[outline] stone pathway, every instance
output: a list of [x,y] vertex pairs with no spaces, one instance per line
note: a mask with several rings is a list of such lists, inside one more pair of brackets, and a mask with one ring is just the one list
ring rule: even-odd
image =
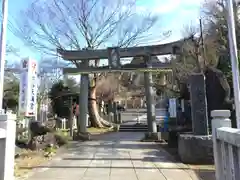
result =
[[[166,151],[162,149],[156,143],[142,142],[138,142],[144,135],[141,133],[127,133],[114,133],[102,135],[99,135],[96,140],[85,142],[74,142],[69,150],[51,161],[48,165],[36,167],[32,176],[27,179],[30,180],[107,180],[180,180],[178,179],[187,180],[200,180],[196,173],[185,165],[184,164],[175,162],[171,156]],[[212,176],[211,178],[203,180],[213,180]]]

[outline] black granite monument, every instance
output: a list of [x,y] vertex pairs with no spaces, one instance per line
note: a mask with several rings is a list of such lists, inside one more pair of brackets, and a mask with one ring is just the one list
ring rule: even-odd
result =
[[191,106],[192,112],[191,110],[192,118],[192,131],[194,135],[208,135],[208,121],[207,108],[206,89],[205,82],[205,78],[203,74],[199,73],[200,74],[195,74],[190,76],[189,80],[190,84],[190,89],[189,87],[190,92]]

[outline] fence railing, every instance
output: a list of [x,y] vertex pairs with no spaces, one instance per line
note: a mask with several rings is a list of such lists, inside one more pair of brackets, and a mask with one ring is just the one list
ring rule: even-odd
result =
[[16,124],[16,115],[14,114],[3,114],[3,112],[0,112],[0,179],[3,180],[13,180],[14,178],[14,166],[15,148],[15,144]]
[[211,112],[212,120],[212,133],[213,143],[214,157],[216,172],[216,180],[236,180],[240,179],[240,129],[232,128],[231,127],[230,112],[229,110],[215,110]]

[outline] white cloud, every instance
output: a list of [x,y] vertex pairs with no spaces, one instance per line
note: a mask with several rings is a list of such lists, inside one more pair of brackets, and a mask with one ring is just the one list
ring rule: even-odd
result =
[[200,14],[201,3],[205,2],[202,0],[155,0],[154,2],[152,1],[147,4],[141,4],[141,6],[138,6],[142,13],[147,12],[151,12],[157,14],[158,14],[161,19],[161,20],[158,25],[157,23],[157,28],[152,28],[151,33],[155,34],[159,34],[159,31],[163,32],[166,31],[170,30],[172,32],[170,37],[166,39],[162,39],[158,37],[156,37],[154,41],[149,40],[147,44],[156,44],[165,43],[178,40],[182,38],[183,38],[183,28],[189,25],[192,26],[198,26],[199,22]]
[[153,3],[152,5],[148,6],[142,6],[136,8],[139,10],[146,11],[150,12],[149,11],[153,13],[166,13],[174,11],[179,6],[180,2],[178,1],[174,3],[172,2],[175,0],[168,0],[168,2],[164,3],[160,3],[160,0],[159,3]]
[[142,5],[137,6],[136,10],[141,13],[146,12],[150,12],[160,14],[170,13],[176,11],[186,9],[193,7],[200,6],[200,4],[204,2],[206,0],[154,0],[147,3],[145,3]]

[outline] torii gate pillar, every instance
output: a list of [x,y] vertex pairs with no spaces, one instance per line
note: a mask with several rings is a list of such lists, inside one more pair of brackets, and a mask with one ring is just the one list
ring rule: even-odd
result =
[[[144,72],[144,81],[145,91],[147,110],[147,116],[148,132],[146,135],[147,138],[154,139],[158,139],[157,128],[157,126],[155,114],[155,108],[153,90],[153,83],[152,72],[150,71],[146,71],[148,72]],[[144,57],[145,62],[147,66],[147,68],[152,68],[152,59],[150,55]]]

